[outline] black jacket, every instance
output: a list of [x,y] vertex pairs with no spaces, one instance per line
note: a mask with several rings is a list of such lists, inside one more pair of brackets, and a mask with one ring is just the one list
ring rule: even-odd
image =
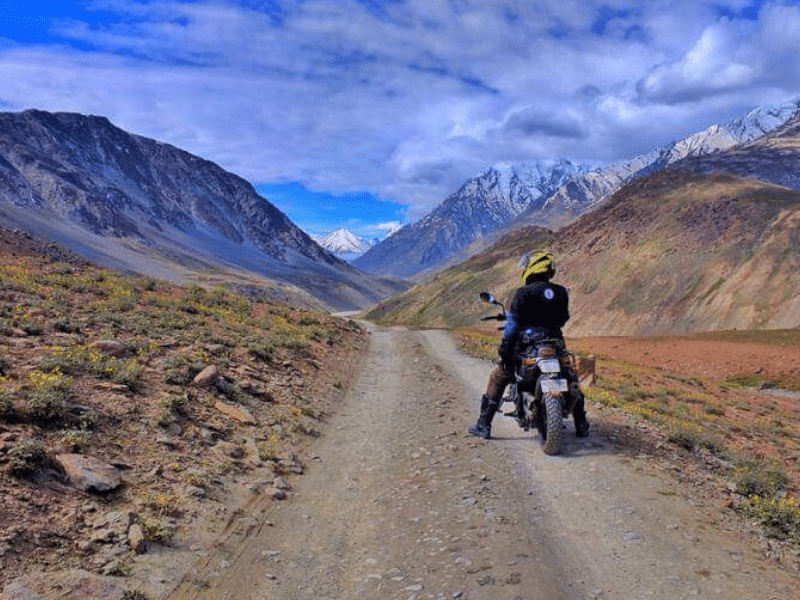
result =
[[567,290],[563,286],[549,282],[537,281],[517,289],[508,312],[506,324],[504,328],[504,334],[499,353],[502,362],[509,367],[513,364],[513,354],[519,332],[532,327],[546,329],[552,337],[563,338],[562,328],[569,318],[569,299]]

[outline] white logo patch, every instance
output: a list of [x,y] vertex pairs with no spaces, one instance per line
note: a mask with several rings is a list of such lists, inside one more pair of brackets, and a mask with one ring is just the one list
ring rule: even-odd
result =
[[551,300],[553,299],[555,294],[551,288],[547,288],[544,292],[544,295],[546,299]]

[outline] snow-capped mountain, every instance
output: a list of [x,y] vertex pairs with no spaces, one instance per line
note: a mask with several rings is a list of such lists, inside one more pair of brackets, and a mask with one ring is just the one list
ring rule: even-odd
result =
[[469,180],[454,194],[449,197],[431,213],[415,223],[402,228],[355,260],[353,264],[364,270],[407,277],[427,268],[441,265],[471,243],[501,229],[530,206],[543,203],[552,192],[581,172],[581,168],[567,160],[516,165],[498,165]]
[[338,228],[324,235],[310,234],[312,238],[316,242],[321,246],[340,257],[350,255],[361,255],[374,245],[375,241],[370,241],[353,233],[345,228]]
[[366,271],[409,278],[425,270],[441,268],[456,260],[464,258],[469,246],[486,241],[490,235],[533,224],[556,227],[566,224],[607,198],[626,183],[664,168],[682,159],[709,155],[755,139],[781,125],[800,110],[800,100],[775,107],[759,108],[725,125],[715,125],[676,142],[628,160],[597,168],[573,164],[568,160],[494,166],[465,182],[460,189],[418,222],[406,226],[353,261],[354,265]]

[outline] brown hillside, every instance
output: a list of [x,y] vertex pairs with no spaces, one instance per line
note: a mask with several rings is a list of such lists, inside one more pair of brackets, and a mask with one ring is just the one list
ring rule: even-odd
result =
[[519,258],[532,247],[552,245],[553,233],[538,226],[522,228],[503,238],[501,242],[461,263],[442,271],[426,282],[416,285],[406,292],[381,303],[367,314],[368,318],[380,323],[399,323],[412,326],[429,327],[450,327],[469,326],[477,321],[486,308],[478,302],[478,294],[484,290],[491,290],[498,298],[503,300],[512,294],[519,282],[512,274],[518,272]]
[[668,170],[624,188],[605,205],[558,232],[554,246],[562,264],[561,279],[573,289],[573,316],[569,329],[573,335],[674,333],[726,329],[783,329],[800,326],[800,238],[800,192],[723,174],[706,177]]

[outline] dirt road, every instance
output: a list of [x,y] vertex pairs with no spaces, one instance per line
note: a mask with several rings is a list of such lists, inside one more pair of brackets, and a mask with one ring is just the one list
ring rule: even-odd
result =
[[465,435],[466,427],[476,418],[477,402],[493,365],[460,355],[445,332],[373,328],[368,359],[337,414],[332,416],[307,460],[308,468],[304,477],[293,478],[288,500],[281,502],[258,500],[172,594],[170,599],[259,600],[386,599],[581,599],[625,600],[702,598],[707,599],[783,599],[795,597],[797,580],[768,562],[738,533],[717,528],[715,508],[697,507],[669,474],[650,462],[625,456],[606,438],[600,422],[588,439],[576,439],[570,422],[564,456],[550,457],[543,454],[535,433],[521,431],[511,418],[495,418],[494,439],[486,441]]

